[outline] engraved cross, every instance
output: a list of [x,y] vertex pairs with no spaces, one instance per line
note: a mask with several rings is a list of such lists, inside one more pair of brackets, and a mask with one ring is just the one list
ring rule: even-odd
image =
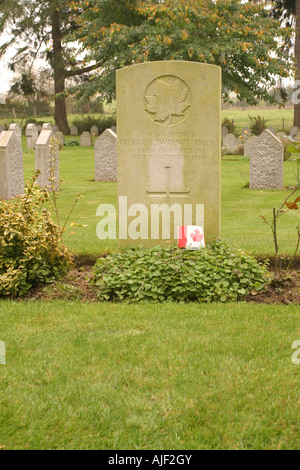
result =
[[167,199],[167,204],[170,205],[170,198],[173,197],[186,197],[190,196],[190,191],[172,191],[171,188],[171,166],[165,166],[166,174],[166,190],[158,191],[147,191],[147,196],[150,197],[164,197],[164,195]]

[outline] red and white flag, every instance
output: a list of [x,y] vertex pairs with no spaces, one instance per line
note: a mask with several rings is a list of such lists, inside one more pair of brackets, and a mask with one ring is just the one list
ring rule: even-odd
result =
[[179,226],[178,229],[178,244],[179,248],[184,248],[192,250],[196,250],[198,249],[205,248],[205,241],[203,228],[199,226]]

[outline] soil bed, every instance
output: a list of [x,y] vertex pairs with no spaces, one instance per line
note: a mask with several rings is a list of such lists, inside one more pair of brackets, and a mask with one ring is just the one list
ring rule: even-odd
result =
[[[92,269],[96,260],[88,257],[78,256],[74,260],[74,268],[61,280],[49,285],[40,285],[33,289],[21,299],[30,301],[39,300],[43,300],[47,301],[61,299],[70,301],[79,300],[83,302],[97,302],[97,288],[90,283],[93,276]],[[245,300],[249,302],[272,304],[300,304],[300,257],[295,260],[292,268],[289,272],[288,277],[283,279],[278,276],[265,290],[254,294],[249,294]],[[269,259],[270,272],[274,270],[274,260]],[[283,267],[287,264],[286,260],[282,260]],[[258,260],[263,263],[263,257]]]

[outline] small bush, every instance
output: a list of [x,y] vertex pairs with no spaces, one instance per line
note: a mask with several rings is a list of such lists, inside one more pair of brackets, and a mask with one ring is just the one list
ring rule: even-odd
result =
[[81,134],[86,131],[90,132],[92,126],[96,125],[99,129],[99,134],[101,134],[107,129],[111,128],[111,127],[116,125],[116,117],[114,116],[107,116],[103,115],[103,116],[99,118],[95,118],[90,116],[82,118],[77,119],[72,122],[72,125],[76,126],[78,128],[79,134]]
[[49,195],[46,190],[40,190],[33,180],[23,195],[12,201],[7,201],[0,199],[0,296],[21,296],[38,283],[48,283],[64,274],[72,264],[70,256],[62,243],[61,231],[53,221],[49,210],[43,207],[44,203],[48,201]]
[[98,286],[98,296],[100,301],[123,301],[138,302],[144,300],[149,300],[157,302],[169,301],[182,302],[215,302],[219,301],[224,302],[242,300],[250,291],[262,289],[268,281],[267,267],[259,265],[255,259],[248,256],[240,250],[233,250],[227,245],[218,241],[201,250],[195,251],[183,250],[175,247],[169,248],[157,247],[149,250],[141,247],[127,249],[123,251],[98,260],[93,270],[94,274],[93,283]]
[[234,120],[232,119],[231,121],[229,118],[225,117],[222,122],[222,127],[226,127],[229,133],[235,134],[236,130],[236,126]]
[[263,118],[261,116],[253,117],[249,116],[251,122],[250,127],[251,130],[253,134],[257,136],[261,134],[267,127],[267,121]]
[[78,140],[74,139],[72,139],[65,143],[65,146],[80,146],[80,142]]

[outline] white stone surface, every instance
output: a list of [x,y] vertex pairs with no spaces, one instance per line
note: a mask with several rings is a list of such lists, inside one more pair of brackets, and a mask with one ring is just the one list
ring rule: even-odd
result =
[[[57,191],[59,188],[59,150],[57,145],[54,147],[53,135],[52,130],[42,130],[36,143],[35,150],[35,162],[36,170],[40,170],[41,172],[40,176],[38,177],[37,182],[41,188],[46,188],[51,189],[51,183],[50,178],[55,177],[55,182],[54,186]],[[54,150],[50,151],[52,146]]]
[[21,195],[24,193],[24,184],[23,161],[23,153],[19,138],[12,129],[11,131],[2,131],[0,137],[0,197],[7,199]]
[[117,182],[117,135],[110,129],[106,129],[96,141],[94,150],[95,152],[95,181],[112,182]]
[[36,125],[34,124],[28,124],[26,129],[27,147],[28,148],[34,149],[35,147],[36,142],[38,138],[38,130]]
[[239,143],[238,139],[232,134],[228,134],[224,137],[223,142],[223,147],[225,147],[229,150],[233,152],[236,150]]
[[92,138],[90,133],[88,132],[83,132],[81,136],[80,137],[80,146],[87,147],[92,145]]
[[283,189],[283,146],[280,140],[273,134],[269,130],[265,130],[252,144],[250,148],[250,188],[261,189]]

